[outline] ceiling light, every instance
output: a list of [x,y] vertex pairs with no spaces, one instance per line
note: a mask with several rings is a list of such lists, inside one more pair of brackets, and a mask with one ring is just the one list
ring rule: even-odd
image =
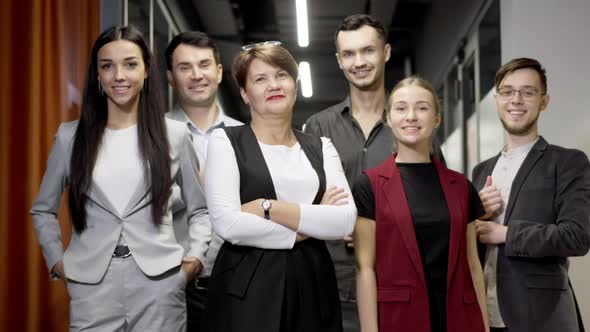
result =
[[312,82],[311,77],[310,66],[308,62],[304,61],[302,61],[299,65],[299,70],[301,89],[303,97],[307,98],[312,97],[313,93]]
[[307,17],[307,0],[296,0],[296,9],[297,23],[298,39],[298,43],[300,47],[307,47],[309,44],[308,15]]

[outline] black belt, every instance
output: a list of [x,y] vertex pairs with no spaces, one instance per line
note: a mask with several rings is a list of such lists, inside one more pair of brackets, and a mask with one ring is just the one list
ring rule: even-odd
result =
[[114,257],[121,258],[125,258],[131,256],[131,253],[128,246],[126,245],[117,245],[112,255]]

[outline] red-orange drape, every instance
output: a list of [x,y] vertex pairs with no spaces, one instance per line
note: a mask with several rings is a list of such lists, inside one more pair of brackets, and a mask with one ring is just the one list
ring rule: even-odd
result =
[[[100,1],[54,0],[13,0],[0,2],[0,151],[0,331],[68,331],[68,295],[62,282],[51,282],[33,231],[29,210],[38,190],[47,157],[60,122],[72,120],[78,117],[84,79],[92,43],[99,33],[100,11]],[[65,243],[69,240],[69,221],[63,203],[60,217]]]

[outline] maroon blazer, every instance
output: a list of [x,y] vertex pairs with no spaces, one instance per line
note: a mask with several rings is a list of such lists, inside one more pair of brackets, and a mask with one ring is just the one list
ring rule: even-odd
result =
[[[380,165],[365,172],[369,178],[375,198],[376,236],[376,269],[379,315],[379,331],[399,331],[430,332],[430,327],[428,293],[422,264],[416,239],[414,226],[400,174],[395,162],[395,154]],[[448,206],[451,222],[447,282],[447,331],[452,332],[481,332],[485,330],[481,312],[477,300],[467,260],[466,237],[468,218],[469,186],[466,178],[461,174],[450,170],[433,158]]]

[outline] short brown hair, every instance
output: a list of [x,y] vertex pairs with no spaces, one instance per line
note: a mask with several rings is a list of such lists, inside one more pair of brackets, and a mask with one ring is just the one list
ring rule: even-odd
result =
[[531,69],[537,72],[539,76],[541,83],[541,92],[543,95],[547,93],[547,81],[546,72],[538,60],[530,58],[517,58],[510,61],[505,64],[496,72],[495,81],[495,87],[497,91],[500,87],[500,84],[507,75],[521,69]]
[[387,106],[387,112],[389,112],[391,107],[391,100],[395,92],[400,89],[404,87],[411,86],[417,86],[429,91],[432,95],[434,103],[435,112],[440,115],[440,103],[439,98],[434,88],[430,82],[420,77],[412,75],[406,78],[397,83],[392,90],[389,96]]
[[344,31],[355,31],[365,26],[369,26],[375,29],[377,33],[379,38],[383,40],[384,43],[387,43],[387,31],[383,24],[373,17],[369,15],[363,14],[356,14],[347,17],[343,20],[337,29],[334,35],[334,41],[336,49],[338,50],[337,40],[339,32]]
[[284,70],[296,81],[298,77],[298,66],[292,55],[283,47],[279,45],[259,45],[261,46],[256,46],[246,51],[241,51],[234,59],[232,67],[232,74],[239,88],[246,89],[247,74],[251,64],[254,59],[259,59],[267,63],[280,68]]

